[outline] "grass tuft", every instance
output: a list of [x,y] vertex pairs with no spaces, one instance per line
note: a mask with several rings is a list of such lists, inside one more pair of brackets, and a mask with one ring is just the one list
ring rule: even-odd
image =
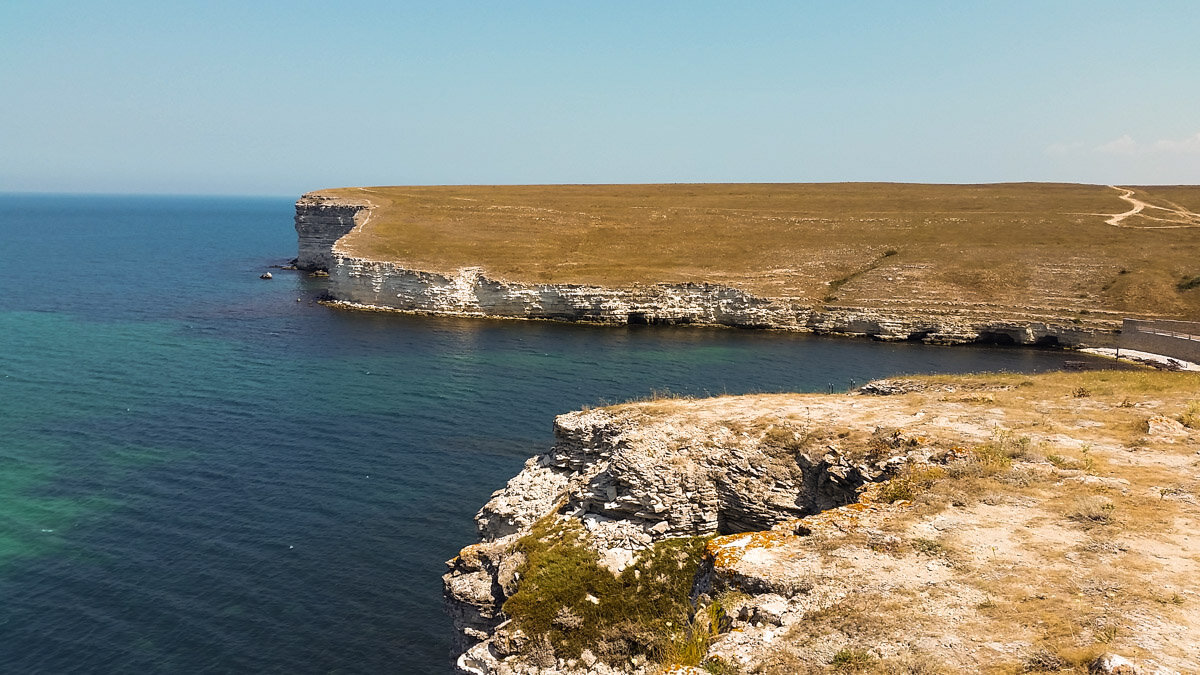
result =
[[1200,400],[1191,400],[1187,402],[1185,410],[1179,417],[1179,421],[1187,427],[1194,429],[1200,429]]
[[1076,499],[1073,507],[1067,514],[1069,519],[1085,524],[1096,525],[1105,525],[1114,522],[1114,512],[1117,506],[1110,500],[1101,496],[1089,496]]
[[836,653],[833,657],[830,664],[833,668],[839,672],[857,672],[865,669],[871,666],[875,660],[873,656],[866,650],[861,648],[844,648]]
[[600,563],[598,554],[588,544],[588,534],[577,521],[545,519],[518,541],[515,548],[525,556],[518,590],[504,603],[503,612],[527,635],[544,635],[557,658],[577,658],[584,648],[589,648],[602,660],[615,665],[639,654],[656,660],[673,659],[684,665],[698,665],[707,647],[711,630],[720,630],[722,621],[697,621],[689,597],[706,538],[665,539],[643,553],[619,575],[614,575]]

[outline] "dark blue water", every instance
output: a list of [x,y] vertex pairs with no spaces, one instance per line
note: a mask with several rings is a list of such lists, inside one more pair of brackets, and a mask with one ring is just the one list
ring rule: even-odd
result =
[[441,613],[441,563],[474,538],[472,514],[529,456],[549,446],[552,416],[588,404],[619,401],[664,389],[687,394],[844,388],[851,382],[903,372],[1034,371],[1058,367],[1068,355],[1050,351],[928,347],[736,330],[586,327],[545,323],[438,319],[341,312],[313,304],[324,282],[277,270],[273,281],[258,280],[260,272],[295,255],[291,202],[279,199],[0,196],[3,291],[0,295],[0,672],[338,672],[435,673],[447,671],[451,627]]

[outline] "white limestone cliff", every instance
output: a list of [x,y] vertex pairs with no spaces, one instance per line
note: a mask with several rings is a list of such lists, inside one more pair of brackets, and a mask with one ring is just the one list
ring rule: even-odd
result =
[[882,340],[912,340],[940,344],[991,342],[1025,345],[1106,346],[1115,342],[1116,326],[1105,324],[1080,325],[1061,317],[1034,315],[1014,319],[949,303],[917,313],[901,313],[865,307],[814,306],[804,299],[759,297],[732,287],[709,283],[643,284],[612,288],[592,285],[526,283],[493,278],[479,267],[464,267],[451,274],[409,269],[400,262],[353,257],[337,245],[339,240],[370,216],[369,204],[309,194],[297,201],[295,222],[298,235],[298,266],[303,269],[323,269],[329,272],[329,299],[344,306],[436,315],[558,320],[608,324],[706,325],[766,328],[869,337]]

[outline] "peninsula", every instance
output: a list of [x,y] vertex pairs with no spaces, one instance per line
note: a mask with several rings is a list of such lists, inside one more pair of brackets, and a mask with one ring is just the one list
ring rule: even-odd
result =
[[462,549],[444,577],[447,606],[461,634],[459,672],[483,675],[550,673],[881,673],[924,675],[959,673],[1200,673],[1200,420],[1200,374],[1147,371],[941,376],[872,382],[850,395],[774,394],[693,400],[662,398],[560,415],[555,422],[556,444],[493,495],[476,517],[481,542]]
[[[659,398],[563,414],[555,420],[556,443],[493,495],[475,517],[480,540],[448,562],[443,594],[458,635],[457,669],[473,675],[582,674],[1083,672],[1172,673],[1200,671],[1200,598],[1195,589],[1200,508],[1200,374],[1135,371],[918,377],[873,382],[848,395],[780,394],[695,399]],[[348,188],[308,193],[296,205],[300,268],[328,272],[330,301],[347,307],[420,313],[638,324],[701,324],[773,328],[943,343],[989,342],[1081,346],[1111,345],[1123,318],[1195,320],[1200,309],[1200,188],[1073,185],[741,184]]]
[[843,183],[377,187],[322,190],[304,195],[296,204],[300,268],[329,271],[331,300],[348,306],[439,314],[553,319],[610,323],[684,323],[778,328],[942,343],[987,342],[1102,346],[1111,342],[1122,317],[1191,319],[1200,314],[1200,187],[1037,184],[944,185]]

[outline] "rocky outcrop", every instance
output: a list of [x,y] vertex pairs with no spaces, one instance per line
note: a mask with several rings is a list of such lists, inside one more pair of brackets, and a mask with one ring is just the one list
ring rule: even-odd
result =
[[706,325],[778,329],[870,337],[882,340],[913,340],[941,344],[988,342],[1074,346],[1112,344],[1115,332],[1108,330],[1034,321],[1027,322],[973,318],[948,309],[944,313],[901,316],[877,310],[846,307],[812,307],[794,299],[758,297],[731,287],[700,283],[643,285],[621,288],[565,284],[518,284],[490,278],[479,268],[462,268],[454,276],[411,270],[392,262],[370,261],[338,254],[335,248],[331,269],[331,297],[348,305],[441,315],[560,320],[608,324]]
[[[1190,539],[1200,521],[1193,495],[1200,430],[1182,424],[1195,391],[1195,380],[1173,380],[1144,401],[1126,397],[1127,385],[1145,374],[1133,373],[1128,381],[1098,378],[1115,391],[1078,396],[1083,379],[991,376],[944,379],[898,379],[872,383],[855,395],[764,395],[695,400],[663,399],[570,413],[555,419],[555,444],[494,494],[475,517],[480,539],[449,562],[444,580],[446,607],[459,633],[458,671],[480,675],[541,673],[596,674],[661,672],[645,659],[613,661],[586,650],[576,658],[555,652],[544,635],[525,634],[504,606],[537,571],[526,567],[524,540],[552,523],[571,523],[610,570],[637,569],[639,553],[687,536],[709,537],[692,586],[693,627],[708,625],[702,663],[727,672],[807,672],[844,662],[876,662],[896,673],[923,663],[925,672],[975,672],[1002,662],[1018,670],[1054,669],[1097,644],[1135,654],[1148,672],[1191,672],[1200,666],[1187,646],[1200,637],[1192,580],[1197,571]],[[1151,432],[1128,447],[1130,428]],[[1095,661],[1125,666],[1128,662],[1112,656]],[[1070,625],[1070,644],[1054,630]],[[1123,475],[1111,475],[1118,465],[1135,467]],[[1141,596],[1125,588],[1156,588]],[[1169,439],[1152,433],[1168,426]]]
[[439,315],[561,320],[607,324],[686,324],[766,328],[859,336],[891,341],[912,340],[940,344],[987,342],[1024,345],[1103,346],[1114,344],[1118,326],[1112,321],[1085,325],[1049,317],[1010,319],[991,311],[969,311],[952,303],[919,311],[814,305],[802,299],[761,297],[727,286],[706,283],[644,284],[613,288],[593,285],[524,283],[489,277],[481,267],[465,267],[449,274],[411,269],[399,262],[374,260],[353,256],[338,246],[338,240],[369,219],[370,204],[309,193],[296,203],[296,226],[299,242],[298,266],[303,269],[321,269],[329,271],[329,298],[345,306]]
[[[527,460],[523,470],[485,504],[476,517],[481,543],[466,547],[449,563],[444,584],[447,611],[454,621],[463,655],[459,660],[461,672],[512,673],[503,664],[512,636],[504,630],[503,603],[516,589],[521,558],[514,545],[537,521],[547,517],[574,519],[584,525],[604,564],[616,573],[632,562],[638,552],[665,538],[724,534],[771,529],[773,525],[854,502],[863,486],[887,478],[907,455],[924,451],[895,437],[879,442],[892,451],[869,457],[846,452],[821,434],[812,435],[811,428],[833,411],[820,405],[806,409],[802,420],[790,411],[766,419],[754,409],[740,411],[754,418],[754,427],[744,427],[735,417],[696,425],[667,418],[651,421],[629,409],[581,411],[560,416],[555,421],[556,444],[545,454]],[[875,418],[879,423],[890,421],[887,415]]]
[[612,324],[688,324],[767,328],[870,337],[882,340],[913,340],[939,344],[986,342],[1027,345],[1096,346],[1113,345],[1117,331],[1113,322],[1086,325],[1045,317],[1017,320],[995,316],[994,312],[969,312],[953,304],[921,311],[811,305],[802,299],[759,297],[732,287],[709,283],[645,284],[613,288],[593,285],[521,283],[489,277],[482,268],[466,267],[449,274],[411,269],[398,262],[374,260],[353,256],[338,247],[337,241],[369,218],[369,204],[308,193],[296,203],[296,226],[299,240],[298,267],[330,272],[329,298],[346,306],[440,315],[560,320]]
[[329,270],[335,263],[333,249],[336,242],[354,228],[360,215],[369,209],[367,202],[358,203],[339,200],[313,193],[300,197],[295,206],[295,226],[298,236],[298,253],[295,265],[302,270]]

